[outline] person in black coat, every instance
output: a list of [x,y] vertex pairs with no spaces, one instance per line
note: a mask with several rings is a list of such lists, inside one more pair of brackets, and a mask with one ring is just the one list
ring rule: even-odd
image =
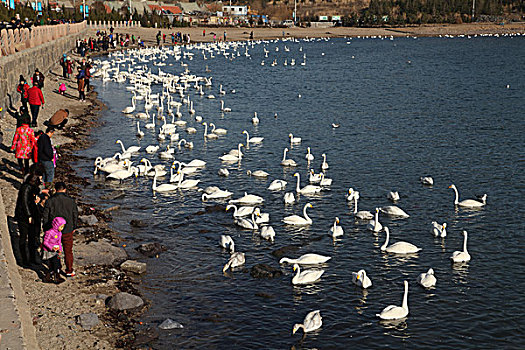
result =
[[40,194],[41,176],[35,174],[31,174],[26,179],[19,190],[15,210],[15,219],[17,220],[19,233],[19,241],[18,245],[20,253],[17,259],[17,263],[22,266],[28,266],[31,264],[40,264],[41,260],[39,258],[37,250],[39,246],[40,230],[41,224],[40,220],[41,216],[36,203],[36,197]]

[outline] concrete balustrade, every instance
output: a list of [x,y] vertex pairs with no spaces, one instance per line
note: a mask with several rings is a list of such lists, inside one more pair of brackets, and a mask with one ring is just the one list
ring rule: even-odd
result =
[[4,29],[0,31],[0,56],[7,56],[26,49],[32,48],[68,35],[79,33],[87,28],[87,21],[79,23],[42,26],[34,27],[30,29],[25,28],[19,29]]
[[126,28],[139,27],[141,26],[139,21],[89,21],[88,26],[89,28],[94,29],[100,29],[107,30],[112,27],[116,29]]

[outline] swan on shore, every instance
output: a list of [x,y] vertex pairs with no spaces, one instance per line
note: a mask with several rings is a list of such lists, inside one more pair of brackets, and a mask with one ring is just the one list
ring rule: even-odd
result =
[[451,257],[450,258],[454,263],[458,263],[467,262],[471,260],[471,257],[467,250],[467,231],[463,231],[464,238],[463,247],[463,251],[454,251]]
[[381,251],[385,251],[389,253],[402,254],[411,254],[419,252],[422,249],[410,243],[402,241],[397,242],[388,246],[389,240],[389,229],[385,225],[384,230],[386,234],[386,238],[385,243],[380,247]]
[[316,310],[308,313],[305,318],[302,324],[296,324],[294,325],[292,333],[295,334],[299,329],[303,329],[304,333],[306,333],[314,331],[318,329],[322,326],[322,318],[320,314],[320,310]]
[[454,204],[458,206],[469,208],[478,208],[486,205],[486,203],[487,195],[485,194],[482,196],[480,200],[469,199],[461,201],[459,201],[459,194],[457,189],[455,185],[453,184],[452,184],[448,187],[453,189],[455,193],[455,197]]
[[429,288],[435,286],[437,281],[434,275],[434,271],[431,267],[426,273],[422,273],[418,276],[417,281],[420,285],[426,288]]
[[402,304],[402,306],[390,305],[383,309],[383,310],[380,314],[376,314],[376,316],[383,320],[393,320],[400,319],[405,317],[409,314],[408,301],[408,282],[404,280],[404,294]]
[[312,224],[312,220],[307,214],[307,208],[313,208],[313,205],[310,203],[306,203],[303,209],[303,217],[297,215],[293,215],[285,217],[282,221],[287,224],[292,225],[308,225]]
[[367,275],[365,270],[363,269],[362,269],[357,272],[352,272],[352,282],[356,285],[364,289],[366,289],[372,286],[372,283],[370,279]]

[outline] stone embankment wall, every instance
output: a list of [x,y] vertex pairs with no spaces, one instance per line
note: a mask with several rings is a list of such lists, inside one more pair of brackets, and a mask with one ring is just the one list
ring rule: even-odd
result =
[[[87,23],[83,22],[76,24],[65,24],[53,26],[46,26],[36,27],[28,34],[28,29],[18,30],[2,30],[0,35],[1,41],[1,50],[4,55],[0,56],[0,107],[5,107],[8,103],[8,92],[13,98],[13,104],[21,99],[16,91],[20,75],[24,76],[27,82],[31,85],[31,77],[37,67],[46,77],[48,71],[60,58],[63,53],[69,52],[75,47],[75,43],[78,38],[83,36],[87,30]],[[11,38],[10,41],[5,42],[5,38]]]

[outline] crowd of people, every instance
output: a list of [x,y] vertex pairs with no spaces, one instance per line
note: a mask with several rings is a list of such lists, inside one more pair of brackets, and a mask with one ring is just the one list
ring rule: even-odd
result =
[[[43,122],[44,130],[36,130],[39,111],[45,104],[43,89],[45,82],[45,76],[37,69],[31,80],[31,88],[23,76],[20,76],[20,82],[17,89],[20,95],[20,105],[16,108],[11,100],[7,112],[16,119],[16,129],[10,150],[13,152],[19,167],[22,183],[18,192],[15,210],[15,218],[18,228],[18,235],[13,240],[13,251],[18,264],[23,267],[29,267],[43,272],[43,282],[60,284],[66,280],[62,277],[74,277],[73,260],[73,234],[77,225],[78,211],[74,199],[67,195],[67,185],[63,182],[55,180],[55,169],[57,165],[58,152],[52,141],[54,134],[64,128],[69,118],[69,109],[59,109],[47,120]],[[59,60],[63,70],[63,78],[67,79],[71,77],[74,64],[78,65],[77,81],[82,81],[83,89],[89,86],[89,63],[85,59],[75,63],[66,54]],[[79,82],[79,95],[81,100],[85,98]],[[65,270],[62,269],[61,259],[64,255]]]

